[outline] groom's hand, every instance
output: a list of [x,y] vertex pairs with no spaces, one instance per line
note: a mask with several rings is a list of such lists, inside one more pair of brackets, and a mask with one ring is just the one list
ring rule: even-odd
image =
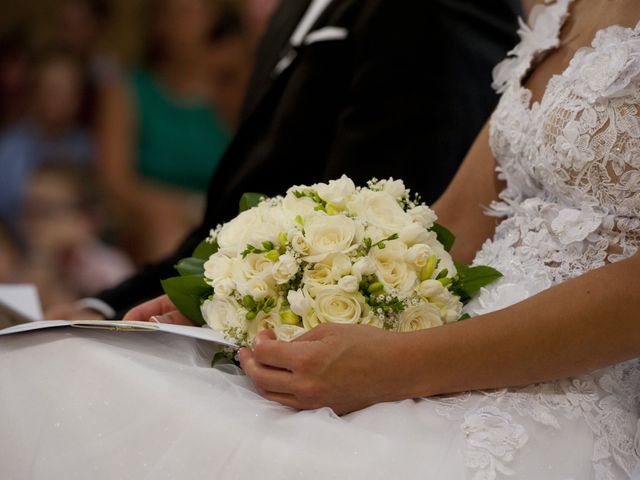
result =
[[322,324],[292,342],[277,341],[272,331],[266,330],[257,335],[253,351],[242,349],[239,353],[241,365],[256,387],[259,393],[266,398],[297,409],[313,409],[330,406],[337,414],[344,414],[379,402],[407,398],[402,373],[397,362],[403,357],[396,351],[402,345],[399,336],[371,326]]
[[139,305],[130,310],[124,317],[123,320],[136,321],[158,321],[162,323],[166,323],[193,326],[193,323],[178,311],[167,295],[163,295]]

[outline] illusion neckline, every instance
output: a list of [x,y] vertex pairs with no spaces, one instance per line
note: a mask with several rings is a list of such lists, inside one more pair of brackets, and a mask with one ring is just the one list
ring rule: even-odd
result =
[[[571,15],[571,5],[577,0],[569,0],[566,11],[560,20],[560,24],[555,39],[555,44],[541,49],[536,52],[537,58],[533,55],[529,60],[525,75],[517,79],[516,85],[518,89],[527,112],[530,114],[537,110],[544,102],[548,94],[549,88],[558,78],[564,78],[567,71],[571,67],[574,60],[579,52],[588,49],[592,50],[595,48],[593,44],[597,37],[601,34],[613,28],[622,28],[631,32],[640,32],[640,20],[636,23],[635,27],[624,27],[618,24],[613,24],[600,28],[595,32],[588,45],[579,48],[574,52],[566,66],[562,70],[561,72],[552,74],[548,79],[541,96],[538,100],[533,101],[533,92],[522,79],[529,74],[547,58],[548,54],[560,48],[560,35],[568,17]],[[547,9],[552,5],[542,5]]]

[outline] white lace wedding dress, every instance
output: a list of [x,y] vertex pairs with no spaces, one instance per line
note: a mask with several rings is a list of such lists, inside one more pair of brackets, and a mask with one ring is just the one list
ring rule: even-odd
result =
[[[209,368],[211,345],[159,334],[106,335],[88,332],[49,331],[0,339],[0,478],[5,479],[377,479],[487,480],[509,478],[524,480],[640,479],[640,363],[635,360],[577,378],[519,389],[482,392],[378,405],[339,419],[328,409],[299,413],[260,399],[246,378]],[[496,70],[496,86],[504,95],[492,119],[491,145],[508,186],[490,212],[505,217],[492,240],[485,243],[476,261],[494,265],[506,276],[483,293],[469,308],[478,314],[506,306],[567,279],[634,254],[640,242],[640,30],[611,27],[599,32],[590,47],[578,51],[564,74],[552,77],[542,101],[530,106],[531,94],[520,82],[535,61],[558,45],[559,31],[568,12],[570,0],[563,0],[535,10],[531,28],[522,26],[522,42]]]

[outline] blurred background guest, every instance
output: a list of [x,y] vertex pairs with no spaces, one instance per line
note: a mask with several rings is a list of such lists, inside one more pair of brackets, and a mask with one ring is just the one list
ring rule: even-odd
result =
[[93,142],[89,130],[81,125],[80,118],[84,87],[84,78],[81,68],[74,58],[64,54],[55,54],[44,57],[35,70],[34,87],[29,113],[24,120],[7,127],[0,135],[0,168],[2,172],[0,176],[0,215],[16,230],[21,213],[23,190],[30,172],[39,165],[54,162],[61,158],[79,165],[88,165],[94,157]]
[[0,283],[14,283],[22,281],[23,266],[22,257],[17,240],[14,235],[11,229],[0,218]]
[[26,32],[22,26],[15,26],[9,31],[0,35],[0,129],[24,119],[27,112],[29,103],[32,59]]
[[24,280],[34,283],[38,288],[44,309],[63,298],[72,301],[95,290],[116,284],[133,271],[133,265],[126,256],[115,248],[104,243],[100,238],[105,226],[101,216],[99,189],[92,171],[69,162],[40,165],[31,175],[26,190],[23,226],[27,255],[27,270]]
[[206,0],[158,0],[150,4],[145,16],[149,19],[148,35],[146,40],[144,65],[129,72],[124,81],[105,90],[99,117],[99,163],[103,179],[123,221],[124,243],[137,262],[141,263],[159,258],[171,251],[185,234],[195,225],[202,213],[204,195],[210,178],[229,140],[229,131],[213,103],[208,58],[212,44],[210,36],[223,13]]

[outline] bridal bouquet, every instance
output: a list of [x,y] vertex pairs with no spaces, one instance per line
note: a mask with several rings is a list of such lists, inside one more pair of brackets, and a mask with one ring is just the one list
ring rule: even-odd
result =
[[481,287],[500,277],[500,273],[489,267],[467,267],[453,262],[448,252],[453,242],[453,235],[435,222],[436,216],[431,209],[413,198],[400,180],[371,180],[366,187],[356,187],[351,179],[345,176],[338,180],[307,186],[293,186],[284,197],[267,198],[258,194],[246,194],[241,201],[241,212],[235,219],[214,229],[190,258],[182,260],[176,267],[181,276],[163,281],[164,289],[179,310],[198,325],[207,324],[241,346],[249,346],[259,331],[272,328],[280,340],[292,340],[321,323],[364,324],[399,332],[407,332],[434,327],[463,319],[462,307]]

